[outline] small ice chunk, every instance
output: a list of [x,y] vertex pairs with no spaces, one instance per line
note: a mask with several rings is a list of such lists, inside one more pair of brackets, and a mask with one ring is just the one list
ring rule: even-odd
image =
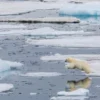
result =
[[6,63],[4,61],[0,60],[0,72],[1,72],[5,71],[10,70],[10,66]]
[[11,68],[18,67],[19,67],[23,65],[22,63],[18,62],[6,61],[3,62],[7,63]]
[[37,94],[38,93],[35,93],[31,92],[30,95],[33,96]]
[[69,92],[63,91],[58,92],[57,95],[62,96],[82,96],[89,95],[89,91],[90,90],[81,88],[79,89],[78,89],[74,91]]
[[13,88],[14,88],[13,84],[1,83],[0,84],[0,92],[4,92],[12,89]]
[[11,69],[12,68],[18,68],[24,64],[17,62],[13,62],[0,59],[0,72],[6,71]]
[[29,72],[31,73],[21,74],[21,76],[36,77],[50,77],[59,76],[63,74],[56,72]]

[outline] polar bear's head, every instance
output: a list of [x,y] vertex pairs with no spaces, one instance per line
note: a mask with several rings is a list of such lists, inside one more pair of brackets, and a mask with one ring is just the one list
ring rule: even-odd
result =
[[73,58],[70,57],[66,59],[65,62],[72,63],[72,62],[76,62],[76,60],[77,59]]

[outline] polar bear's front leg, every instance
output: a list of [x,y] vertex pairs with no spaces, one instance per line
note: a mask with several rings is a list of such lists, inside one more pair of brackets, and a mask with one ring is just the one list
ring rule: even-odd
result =
[[88,74],[92,72],[90,68],[91,67],[85,66],[85,68],[84,66],[82,70],[86,73]]
[[73,63],[68,63],[65,67],[65,68],[70,69],[75,69],[75,64]]

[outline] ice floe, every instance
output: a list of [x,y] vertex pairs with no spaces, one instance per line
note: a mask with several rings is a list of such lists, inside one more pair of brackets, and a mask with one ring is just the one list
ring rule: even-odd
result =
[[67,92],[65,91],[61,91],[57,93],[57,95],[62,96],[82,96],[89,95],[89,90],[87,89],[81,88],[79,89],[78,89],[74,91]]
[[98,61],[91,61],[89,62],[92,72],[92,73],[86,75],[93,77],[100,77],[100,66],[99,68],[100,64],[100,60],[96,60]]
[[0,84],[0,93],[3,92],[5,92],[10,90],[15,87],[13,85],[13,84],[1,83]]
[[24,64],[17,62],[13,62],[0,59],[0,72],[3,72],[11,69],[12,68],[18,67],[16,68],[18,68]]
[[15,29],[26,28],[26,26],[21,24],[16,25],[18,24],[8,24],[4,25],[6,24],[1,24],[0,27],[0,29]]
[[6,61],[7,60],[3,61],[13,68],[14,67],[19,67],[23,65],[22,63],[18,62]]
[[54,46],[59,47],[100,47],[100,36],[89,36],[87,37],[83,36],[85,37],[78,36],[76,37],[67,37],[59,39],[47,39],[37,40],[33,40],[29,38],[30,39],[27,39],[26,43],[28,43],[34,45],[47,46],[51,46],[56,47]]
[[[8,31],[0,32],[0,35],[27,35],[40,36],[45,36],[43,35],[52,36],[53,34],[53,36],[57,35],[55,36],[61,35],[59,36],[64,35],[85,35],[89,34],[88,35],[93,33],[91,32],[84,32],[83,30],[77,31],[59,31],[49,27],[43,27],[41,28],[29,30],[27,29],[21,30],[23,29],[16,30],[12,30]],[[9,25],[8,29],[10,27]],[[6,27],[5,25],[4,27]],[[12,28],[14,28],[13,26]]]
[[33,77],[50,77],[61,76],[63,74],[56,72],[29,72],[31,73],[21,74],[20,75],[20,76],[24,76]]
[[51,97],[51,99],[49,100],[86,100],[84,99],[88,98],[89,94],[89,90],[87,89],[82,88],[78,89],[74,91],[70,91],[66,92],[67,91],[62,91],[58,92],[56,97]]
[[5,78],[10,76],[11,75],[18,75],[18,72],[13,70],[9,70],[1,72],[0,73],[0,80],[1,80]]
[[61,2],[56,4],[57,3],[51,3],[39,2],[25,1],[20,2],[22,1],[13,1],[11,2],[0,2],[0,15],[4,15],[17,14],[29,13],[29,12],[39,9],[57,9],[63,6],[63,2],[62,4]]
[[46,61],[57,61],[62,60],[60,61],[65,61],[66,58],[71,57],[72,57],[85,60],[90,60],[88,61],[95,60],[100,60],[100,55],[98,54],[82,54],[68,55],[64,55],[57,53],[58,54],[47,56],[43,56],[39,59]]
[[36,93],[31,92],[30,95],[33,96],[38,94]]
[[[59,14],[61,15],[65,15],[78,17],[82,18],[83,16],[83,18],[90,17],[95,17],[100,16],[100,2],[87,2],[89,3],[77,4],[70,4],[64,5],[64,6],[60,8]],[[95,4],[95,8],[94,6]]]
[[0,72],[7,71],[5,70],[10,70],[10,66],[6,63],[4,61],[0,60]]
[[56,96],[58,97],[53,97],[49,100],[85,100],[89,97],[85,96]]

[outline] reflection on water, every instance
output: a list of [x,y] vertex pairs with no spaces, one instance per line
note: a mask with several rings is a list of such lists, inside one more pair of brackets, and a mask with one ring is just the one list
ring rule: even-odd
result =
[[67,88],[66,89],[70,88],[68,89],[71,91],[73,91],[79,88],[85,88],[86,89],[90,87],[91,83],[91,79],[87,77],[88,78],[82,79],[84,80],[74,81],[67,81]]
[[87,78],[82,79],[82,80],[77,81],[71,80],[73,81],[67,81],[67,85],[66,83],[67,86],[65,91],[59,91],[57,92],[57,96],[53,97],[52,96],[50,100],[84,100],[88,98],[89,98],[89,90],[86,88],[89,88],[91,84],[91,79],[87,77]]

